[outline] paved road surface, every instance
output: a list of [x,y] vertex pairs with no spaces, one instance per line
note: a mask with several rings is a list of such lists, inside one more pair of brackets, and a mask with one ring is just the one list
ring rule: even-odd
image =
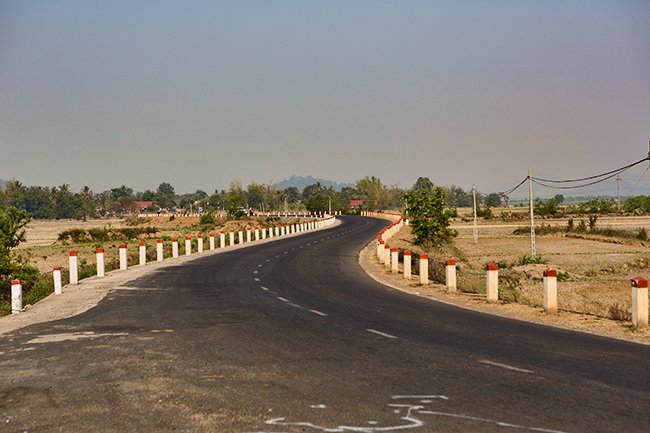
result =
[[368,218],[348,217],[336,228],[200,259],[188,264],[160,269],[120,287],[94,308],[74,318],[32,326],[0,337],[0,432],[166,432],[170,431],[213,432],[640,432],[650,432],[650,347],[488,316],[396,292],[371,280],[358,265],[358,252],[387,222]]

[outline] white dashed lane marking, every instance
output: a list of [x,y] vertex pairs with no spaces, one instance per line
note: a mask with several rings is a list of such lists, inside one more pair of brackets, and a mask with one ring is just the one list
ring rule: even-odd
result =
[[328,316],[327,314],[317,310],[312,309],[308,310],[313,313],[322,317],[326,317]]
[[534,371],[521,368],[509,365],[491,361],[487,360],[481,360],[478,362],[488,365],[506,369],[509,370],[528,374],[532,374],[535,372]]
[[394,335],[382,332],[377,330],[372,329],[368,328],[370,329],[366,329],[366,331],[382,336],[386,338],[393,339],[397,339],[398,337]]

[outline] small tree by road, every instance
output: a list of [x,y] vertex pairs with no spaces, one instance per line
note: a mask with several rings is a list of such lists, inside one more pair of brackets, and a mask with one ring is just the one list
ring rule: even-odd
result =
[[431,187],[422,188],[421,186],[426,182],[420,182],[420,187],[411,190],[403,195],[402,198],[405,202],[405,207],[410,223],[414,244],[420,246],[431,248],[439,247],[449,241],[458,234],[453,230],[449,229],[449,222],[451,215],[445,204],[445,192],[442,187],[436,186],[431,183]]

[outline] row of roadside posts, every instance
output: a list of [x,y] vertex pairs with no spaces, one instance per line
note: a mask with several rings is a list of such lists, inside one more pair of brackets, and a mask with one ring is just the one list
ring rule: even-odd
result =
[[[409,223],[397,214],[374,214],[367,212],[368,216],[390,218],[395,222],[384,229],[377,235],[377,258],[393,273],[399,273],[399,249],[395,247],[391,248],[387,242],[404,225]],[[649,319],[648,281],[643,277],[639,276],[631,280],[632,316],[633,326],[637,328],[648,328]],[[549,314],[557,314],[558,309],[557,280],[557,269],[550,268],[543,271],[543,308]],[[498,302],[499,296],[499,266],[495,263],[488,263],[486,267],[486,297],[488,302]],[[452,293],[457,291],[457,268],[455,259],[448,259],[445,268],[445,282],[447,291]],[[428,267],[428,257],[427,253],[421,253],[417,262],[419,284],[429,284]],[[412,280],[411,260],[412,252],[406,249],[403,253],[403,275],[406,280]]]
[[[333,224],[335,217],[326,215],[323,219],[319,219],[293,224],[268,227],[257,227],[239,231],[231,230],[227,233],[223,230],[219,235],[219,249],[237,245],[319,229]],[[12,314],[17,314],[23,311],[22,299],[23,288],[20,280],[14,279],[11,284]],[[77,251],[73,250],[69,254],[69,284],[76,286],[79,282],[79,274],[78,255]],[[105,263],[105,253],[104,248],[100,247],[96,249],[96,277],[102,277],[106,276]],[[62,269],[59,265],[53,268],[53,276],[54,294],[59,295],[63,292]],[[126,270],[128,266],[128,249],[125,243],[119,245],[118,251],[119,261],[119,270]],[[139,242],[139,265],[144,266],[147,262],[147,247],[145,242]],[[164,259],[164,243],[163,239],[158,239],[156,245],[156,261],[161,263]],[[174,237],[171,241],[171,258],[179,258],[179,244],[178,239]],[[186,235],[184,245],[184,252],[186,256],[192,255],[192,236]],[[204,239],[200,233],[197,237],[197,253],[202,254],[204,250]],[[211,233],[209,237],[209,250],[217,249],[215,234]]]

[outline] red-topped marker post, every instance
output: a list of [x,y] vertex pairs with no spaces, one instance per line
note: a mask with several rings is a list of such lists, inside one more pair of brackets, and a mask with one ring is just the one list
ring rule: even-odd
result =
[[404,257],[403,263],[404,261],[403,270],[404,278],[405,280],[409,280],[411,279],[412,269],[411,257],[412,255],[410,250],[406,250],[405,249],[403,257]]
[[419,257],[419,283],[423,285],[428,284],[428,254],[424,253],[422,253]]
[[119,247],[119,269],[122,270],[126,270],[128,266],[128,258],[127,245],[125,244],[120,244]]
[[455,259],[450,258],[446,262],[445,270],[446,284],[447,291],[450,293],[457,292],[457,276],[456,263]]
[[190,235],[186,235],[185,240],[185,255],[188,256],[192,254],[191,236]]
[[499,268],[498,264],[494,263],[489,263],[486,267],[486,296],[488,302],[498,302],[498,274]]
[[179,256],[179,249],[178,240],[177,238],[173,238],[172,241],[172,257],[174,258],[178,258]]
[[22,285],[20,280],[16,279],[11,282],[11,310],[12,314],[17,314],[22,312]]
[[146,265],[146,243],[144,242],[140,242],[139,245],[139,265],[143,266]]
[[76,250],[71,250],[69,253],[69,283],[74,285],[78,284],[78,254]]
[[105,275],[105,267],[104,250],[102,247],[98,247],[96,251],[96,258],[97,276],[100,277],[104,277]]
[[543,307],[546,312],[550,314],[557,314],[557,273],[556,269],[549,268],[543,271]]
[[394,273],[398,273],[399,269],[398,266],[398,262],[399,248],[395,247],[391,249],[391,272]]
[[632,287],[631,291],[632,299],[632,323],[637,329],[648,328],[648,313],[649,315],[648,306],[648,280],[640,276],[636,276],[638,277],[631,279],[631,283]]
[[202,234],[198,234],[197,237],[197,251],[199,254],[203,253],[204,247],[203,242],[203,238]]
[[214,250],[215,248],[215,237],[214,233],[210,233],[209,238],[209,246],[210,250]]
[[62,294],[62,274],[61,267],[57,266],[53,268],[53,273],[54,291],[56,295],[58,295]]
[[164,250],[164,246],[162,238],[157,240],[156,249],[156,258],[158,262],[162,262],[164,258],[164,253],[163,255]]

